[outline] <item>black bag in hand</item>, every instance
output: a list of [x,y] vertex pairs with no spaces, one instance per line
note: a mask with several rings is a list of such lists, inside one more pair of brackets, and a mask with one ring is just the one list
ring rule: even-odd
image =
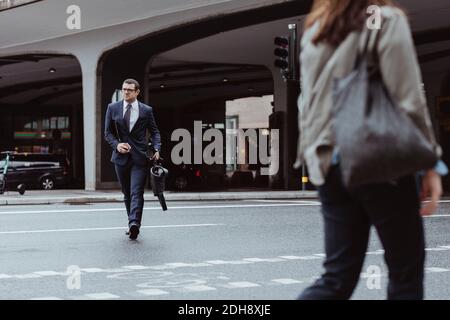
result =
[[[404,111],[394,102],[383,82],[375,49],[368,55],[367,50],[371,32],[369,31],[363,53],[359,54],[354,70],[345,78],[336,80],[333,94],[334,102],[333,106],[335,135],[340,157],[340,162],[343,184],[350,188],[372,183],[378,183],[391,181],[403,176],[434,167],[438,159],[433,147]],[[378,33],[374,46],[376,48]]]
[[168,173],[168,170],[157,163],[159,162],[154,161],[152,165],[150,167],[150,174],[151,184],[154,196],[157,196],[163,211],[167,211],[167,207],[164,195],[166,177]]

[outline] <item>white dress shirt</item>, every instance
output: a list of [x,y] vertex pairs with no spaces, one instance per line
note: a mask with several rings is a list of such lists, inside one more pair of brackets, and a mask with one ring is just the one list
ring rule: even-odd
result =
[[[132,104],[131,102],[132,108],[131,106],[130,123],[130,133],[135,124],[138,119],[139,115],[139,106],[137,98]],[[123,104],[123,115],[124,117],[127,110],[127,106],[130,105],[124,99]]]

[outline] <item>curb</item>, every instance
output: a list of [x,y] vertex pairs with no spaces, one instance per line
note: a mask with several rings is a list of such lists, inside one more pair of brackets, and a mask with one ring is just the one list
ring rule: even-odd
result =
[[[244,192],[240,193],[227,192],[219,193],[169,193],[165,194],[166,201],[220,201],[243,200],[317,200],[318,196],[316,191],[308,191],[306,192],[292,192],[248,193]],[[123,197],[120,193],[109,196],[80,196],[76,197],[72,196],[60,197],[32,197],[28,198],[24,197],[12,197],[4,199],[0,199],[0,205],[29,205],[68,204],[76,204],[99,203],[112,203],[123,202]],[[144,195],[144,202],[156,202],[159,200],[150,193]]]

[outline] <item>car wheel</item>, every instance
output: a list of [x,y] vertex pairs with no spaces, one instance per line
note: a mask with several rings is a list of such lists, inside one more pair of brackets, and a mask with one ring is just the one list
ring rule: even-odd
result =
[[175,178],[174,185],[177,190],[182,190],[186,189],[188,184],[187,177],[185,176],[179,176]]
[[54,183],[53,178],[49,177],[46,177],[42,179],[41,182],[40,187],[41,185],[41,189],[46,190],[50,190],[54,189]]
[[21,196],[22,195],[25,193],[25,185],[23,184],[19,184],[17,187],[17,190]]

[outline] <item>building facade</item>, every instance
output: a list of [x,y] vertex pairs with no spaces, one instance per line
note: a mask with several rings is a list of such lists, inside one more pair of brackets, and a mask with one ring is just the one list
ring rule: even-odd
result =
[[[278,175],[267,180],[267,187],[298,190],[301,186],[301,173],[293,170],[297,140],[297,111],[295,103],[299,84],[284,81],[273,62],[273,37],[288,34],[288,24],[297,24],[299,33],[312,0],[132,0],[128,1],[110,0],[49,0],[27,1],[0,1],[0,149],[30,152],[58,152],[67,154],[71,163],[73,186],[90,190],[118,187],[113,166],[109,161],[111,150],[103,139],[104,117],[107,104],[120,98],[117,92],[125,78],[136,78],[142,85],[140,100],[153,106],[163,139],[163,157],[169,158],[172,146],[171,133],[181,127],[193,131],[193,121],[200,121],[207,126],[223,129],[240,122],[236,118],[237,112],[227,108],[230,102],[272,96],[273,116],[267,116],[267,102],[261,104],[261,111],[266,119],[262,122],[258,109],[253,106],[248,109],[260,129],[276,128],[280,130],[280,150]],[[444,161],[450,163],[450,8],[448,0],[420,1],[399,1],[409,14],[424,81],[424,86],[437,135],[444,150]],[[249,170],[248,166],[224,165],[221,170]]]

